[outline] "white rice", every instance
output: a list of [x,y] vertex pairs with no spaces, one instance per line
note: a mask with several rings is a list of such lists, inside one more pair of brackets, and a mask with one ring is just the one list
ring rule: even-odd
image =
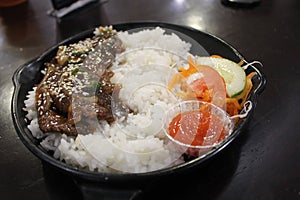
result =
[[166,110],[178,102],[178,100],[167,88],[167,84],[170,78],[175,73],[175,69],[171,68],[180,60],[180,56],[185,57],[188,55],[191,45],[183,41],[175,34],[169,35],[165,34],[164,30],[160,28],[156,28],[151,30],[146,30],[131,34],[124,32],[119,32],[118,37],[122,40],[126,47],[126,51],[117,57],[112,69],[115,74],[111,81],[122,84],[122,88],[119,95],[121,100],[134,111],[110,125],[104,122],[99,124],[99,128],[93,135],[79,135],[75,139],[67,136],[53,133],[44,133],[39,130],[34,100],[35,88],[28,94],[24,110],[29,113],[25,116],[31,121],[28,127],[31,131],[34,137],[39,138],[45,137],[41,144],[45,149],[54,151],[54,157],[74,166],[100,172],[132,173],[136,173],[152,171],[174,165],[183,162],[181,155],[166,138],[162,129],[164,120],[164,115]]
[[133,49],[147,47],[154,47],[164,49],[172,52],[176,54],[181,56],[185,56],[188,51],[189,53],[190,47],[191,49],[191,44],[181,40],[177,35],[173,33],[171,34],[165,34],[165,32],[162,28],[156,27],[155,29],[151,30],[146,29],[133,34],[129,34],[128,32],[119,32],[118,35],[128,49]]

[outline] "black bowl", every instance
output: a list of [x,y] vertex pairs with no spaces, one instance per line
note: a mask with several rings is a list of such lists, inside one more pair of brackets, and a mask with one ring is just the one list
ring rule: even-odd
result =
[[[254,111],[257,101],[257,97],[264,89],[266,82],[266,78],[259,68],[252,66],[248,67],[246,71],[247,74],[253,71],[257,73],[253,80],[253,88],[248,100],[252,101],[253,107],[247,117],[239,121],[235,128],[233,133],[219,146],[202,157],[173,167],[145,173],[116,174],[93,172],[82,170],[55,159],[51,154],[41,147],[38,140],[34,138],[27,127],[27,123],[25,117],[26,113],[23,111],[24,105],[24,101],[28,92],[36,84],[40,82],[43,76],[40,72],[44,67],[44,63],[50,61],[56,53],[58,46],[76,42],[80,40],[93,35],[94,28],[71,37],[52,47],[43,53],[38,57],[19,67],[14,74],[13,79],[15,87],[12,102],[12,116],[16,130],[21,140],[30,151],[48,165],[62,171],[76,180],[83,191],[86,187],[86,183],[97,183],[110,190],[101,190],[108,194],[112,194],[117,190],[124,197],[129,197],[133,195],[148,182],[162,178],[185,173],[193,170],[200,166],[205,162],[218,154],[238,136],[247,125]],[[240,53],[231,46],[222,40],[212,35],[189,27],[163,23],[149,22],[143,23],[129,23],[112,25],[117,30],[127,30],[158,26],[179,35],[183,39],[201,48],[192,49],[192,53],[203,54],[203,49],[210,54],[217,54],[234,61],[238,62],[242,60],[247,63]]]

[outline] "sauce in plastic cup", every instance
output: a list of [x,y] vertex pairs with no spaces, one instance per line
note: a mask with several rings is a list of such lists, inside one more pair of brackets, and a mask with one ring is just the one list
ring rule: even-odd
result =
[[178,148],[192,156],[198,156],[204,153],[221,144],[232,132],[234,127],[234,123],[230,116],[226,112],[226,111],[213,104],[207,102],[197,101],[184,101],[171,108],[167,113],[164,125],[164,129],[167,136],[171,141],[175,143]]

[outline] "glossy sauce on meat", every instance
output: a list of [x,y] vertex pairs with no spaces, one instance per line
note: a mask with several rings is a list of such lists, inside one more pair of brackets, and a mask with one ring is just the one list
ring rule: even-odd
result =
[[[59,132],[71,136],[75,136],[79,133],[86,134],[94,132],[98,121],[105,120],[109,123],[113,122],[114,118],[112,108],[112,95],[115,89],[117,92],[121,87],[110,82],[110,78],[115,74],[109,69],[117,53],[121,53],[124,49],[121,40],[116,36],[116,32],[109,27],[101,28],[101,34],[92,37],[67,46],[60,46],[55,57],[52,61],[46,64],[46,73],[43,79],[36,89],[36,105],[38,113],[38,121],[40,129],[45,132]],[[129,111],[124,105],[118,105],[116,108],[123,110]]]

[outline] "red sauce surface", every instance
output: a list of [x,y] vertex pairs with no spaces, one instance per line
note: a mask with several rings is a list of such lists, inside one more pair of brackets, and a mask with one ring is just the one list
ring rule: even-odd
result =
[[169,134],[176,140],[182,143],[195,146],[206,145],[211,145],[224,139],[226,132],[224,129],[224,122],[218,117],[216,115],[212,115],[210,111],[204,110],[206,111],[197,110],[193,110],[195,111],[190,111],[181,113],[174,117],[169,126]]

